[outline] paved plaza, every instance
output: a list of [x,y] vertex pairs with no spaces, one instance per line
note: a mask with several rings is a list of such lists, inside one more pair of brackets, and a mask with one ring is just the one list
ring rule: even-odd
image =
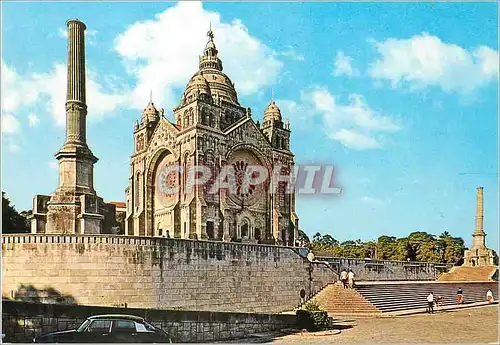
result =
[[484,307],[447,311],[431,315],[427,314],[422,314],[407,316],[380,318],[360,318],[356,320],[354,327],[342,330],[340,334],[327,336],[293,334],[274,338],[271,342],[284,343],[386,343],[498,343],[498,305]]

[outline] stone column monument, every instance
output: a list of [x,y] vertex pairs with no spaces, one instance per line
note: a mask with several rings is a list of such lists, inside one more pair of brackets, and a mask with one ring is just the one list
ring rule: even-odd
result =
[[464,260],[464,266],[490,266],[494,265],[494,257],[493,252],[486,247],[485,242],[485,237],[486,235],[483,229],[483,187],[477,187],[477,196],[476,217],[475,230],[473,234],[473,244],[471,249],[465,251]]
[[[93,185],[93,167],[97,160],[87,145],[86,138],[86,120],[87,114],[85,68],[85,24],[77,19],[67,20],[68,34],[68,64],[66,114],[66,141],[61,149],[55,156],[59,163],[59,185],[54,194],[46,201],[44,207],[43,196],[36,196],[34,201],[34,219],[32,225],[32,232],[39,232],[65,234],[80,234],[89,233],[94,234],[102,232],[106,204],[97,195]],[[46,220],[44,216],[42,211],[46,211]],[[40,208],[40,212],[35,212]]]

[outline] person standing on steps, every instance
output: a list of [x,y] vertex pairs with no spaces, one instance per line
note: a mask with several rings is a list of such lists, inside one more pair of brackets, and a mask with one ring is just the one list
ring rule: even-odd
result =
[[463,304],[464,300],[463,291],[461,287],[459,287],[459,289],[457,291],[457,303],[459,304]]
[[342,283],[344,289],[347,288],[348,274],[345,268],[344,268],[340,274],[340,279]]
[[429,292],[431,293],[427,296],[427,312],[433,314],[434,312],[433,308],[434,306],[434,297],[433,292]]
[[348,278],[349,289],[350,288],[354,288],[354,276],[355,276],[353,272],[352,273],[352,269],[349,269]]

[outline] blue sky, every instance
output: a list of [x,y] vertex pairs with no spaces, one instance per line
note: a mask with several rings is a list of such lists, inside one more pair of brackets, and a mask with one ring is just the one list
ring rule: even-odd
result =
[[52,194],[58,183],[54,155],[61,147],[65,139],[64,118],[66,44],[65,21],[76,16],[87,24],[87,55],[88,143],[99,160],[95,167],[95,188],[106,201],[123,201],[129,173],[129,160],[133,147],[133,126],[147,103],[152,88],[154,101],[172,120],[172,108],[178,104],[184,87],[197,68],[197,60],[204,47],[210,21],[225,70],[235,83],[241,104],[252,108],[253,118],[261,120],[274,88],[278,105],[292,124],[292,149],[296,155],[296,163],[323,163],[336,165],[338,182],[344,193],[337,197],[297,196],[297,209],[301,226],[310,236],[316,232],[329,233],[338,239],[374,239],[383,234],[405,236],[415,230],[438,234],[446,230],[470,243],[474,226],[476,186],[484,186],[487,245],[498,250],[498,5],[494,3],[182,3],[8,3],[2,2],[2,186],[19,211],[30,208],[33,194]]

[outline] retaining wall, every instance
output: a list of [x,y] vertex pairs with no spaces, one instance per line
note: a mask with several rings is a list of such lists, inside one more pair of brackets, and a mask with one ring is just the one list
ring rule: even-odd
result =
[[2,332],[6,335],[5,342],[19,342],[30,343],[35,336],[45,333],[75,328],[91,315],[108,314],[123,314],[142,316],[150,323],[168,332],[173,342],[194,342],[236,339],[255,333],[293,327],[296,319],[295,315],[235,313],[192,311],[159,310],[84,306],[73,306],[33,303],[2,301]]
[[17,300],[104,306],[124,306],[142,308],[271,313],[291,310],[299,304],[302,288],[310,295],[337,279],[336,273],[326,264],[312,263],[289,247],[201,241],[109,235],[3,235],[2,240],[2,278],[3,295]]

